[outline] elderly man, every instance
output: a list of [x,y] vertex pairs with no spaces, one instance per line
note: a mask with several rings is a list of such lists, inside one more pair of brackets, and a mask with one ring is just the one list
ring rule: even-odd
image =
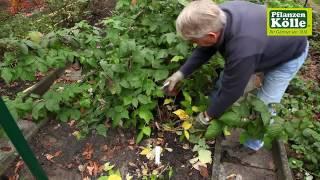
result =
[[[178,33],[185,39],[197,44],[198,46],[186,62],[181,66],[181,68],[165,81],[170,83],[166,92],[172,91],[179,81],[188,76],[203,64],[207,62],[215,52],[220,52],[225,60],[225,65],[223,74],[221,78],[221,86],[218,91],[211,99],[211,103],[206,111],[201,113],[196,117],[197,121],[205,125],[221,116],[223,112],[242,96],[245,88],[251,76],[257,72],[264,72],[264,81],[262,86],[259,90],[257,96],[268,105],[272,103],[280,103],[282,97],[289,83],[301,67],[307,57],[308,51],[308,42],[306,37],[270,37],[266,35],[266,7],[248,2],[242,1],[229,1],[218,6],[210,0],[191,1],[181,12],[176,21],[176,28]],[[263,146],[263,142],[259,140],[250,140],[244,144],[254,150],[258,150]]]

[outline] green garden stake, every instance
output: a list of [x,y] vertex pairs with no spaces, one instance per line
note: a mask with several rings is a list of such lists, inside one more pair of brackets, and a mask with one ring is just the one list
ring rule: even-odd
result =
[[23,135],[11,114],[10,113],[1,96],[0,98],[0,124],[16,149],[21,156],[24,161],[33,175],[37,180],[48,180],[48,178],[44,171],[38,162],[38,161],[29,146]]

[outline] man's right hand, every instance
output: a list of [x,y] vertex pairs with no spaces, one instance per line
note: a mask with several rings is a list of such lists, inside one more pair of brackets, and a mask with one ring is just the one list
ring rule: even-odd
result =
[[170,92],[172,92],[178,83],[179,82],[184,79],[184,76],[182,72],[180,71],[178,71],[176,72],[169,77],[164,83],[164,85],[168,83],[169,83],[169,85],[165,87],[164,86],[164,90],[165,92],[170,94]]

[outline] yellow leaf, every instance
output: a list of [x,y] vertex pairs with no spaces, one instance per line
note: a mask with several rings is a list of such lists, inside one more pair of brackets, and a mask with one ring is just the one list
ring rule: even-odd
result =
[[113,174],[114,175],[110,175],[108,179],[109,180],[122,180],[122,179],[119,175]]
[[144,147],[142,151],[141,150],[140,155],[145,155],[145,156],[149,154],[151,152],[151,148],[145,147]]
[[162,105],[166,105],[174,102],[173,101],[172,99],[165,99],[164,104]]
[[177,115],[181,120],[185,120],[189,119],[189,115],[183,110],[181,109],[179,109],[173,112],[173,113]]
[[192,111],[195,112],[200,112],[199,108],[196,106],[192,106]]
[[229,131],[227,126],[226,125],[223,129],[223,132],[225,136],[227,136],[231,135],[230,131]]
[[184,134],[187,139],[189,140],[189,132],[186,130],[184,130]]
[[182,125],[183,129],[186,130],[190,129],[192,126],[192,124],[188,121],[184,121]]

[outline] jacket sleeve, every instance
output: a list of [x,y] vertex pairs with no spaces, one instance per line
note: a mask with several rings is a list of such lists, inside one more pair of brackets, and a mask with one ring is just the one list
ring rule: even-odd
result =
[[185,63],[181,66],[180,71],[185,75],[183,76],[187,76],[191,74],[203,64],[209,61],[209,60],[212,56],[212,55],[216,53],[217,49],[215,46],[210,46],[212,47],[198,47],[194,50],[192,54]]
[[255,71],[256,58],[254,57],[247,57],[243,59],[238,59],[226,64],[225,66],[224,73],[222,78],[221,87],[218,91],[214,97],[211,97],[211,101],[209,106],[207,112],[209,116],[215,118],[219,118],[224,112],[226,110],[243,95],[246,86],[251,76]]

